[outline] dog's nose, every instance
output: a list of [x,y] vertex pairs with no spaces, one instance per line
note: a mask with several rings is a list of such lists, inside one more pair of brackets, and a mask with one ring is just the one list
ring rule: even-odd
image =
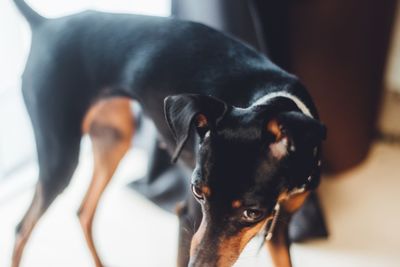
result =
[[200,178],[196,178],[192,179],[192,182],[191,182],[193,186],[200,187],[201,187],[202,183]]
[[202,188],[206,185],[204,181],[199,177],[192,177],[191,184],[192,186],[196,188],[200,188],[200,189]]

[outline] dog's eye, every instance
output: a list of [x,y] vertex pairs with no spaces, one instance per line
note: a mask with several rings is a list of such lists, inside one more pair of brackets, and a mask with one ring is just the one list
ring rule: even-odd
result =
[[204,195],[200,187],[196,186],[197,185],[192,185],[191,189],[192,188],[193,195],[194,195],[196,199],[201,200],[205,199],[204,198]]
[[243,221],[249,223],[253,223],[258,221],[263,217],[264,213],[262,210],[254,209],[247,209],[243,211],[242,218]]

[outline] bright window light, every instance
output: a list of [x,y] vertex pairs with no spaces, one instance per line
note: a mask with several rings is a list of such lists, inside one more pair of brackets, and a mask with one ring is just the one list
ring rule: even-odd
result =
[[[24,68],[29,49],[31,33],[26,21],[17,10],[12,0],[0,0],[0,90],[0,120],[3,125],[7,125],[0,134],[0,182],[5,174],[19,166],[36,155],[31,130],[31,126],[23,105],[20,90],[20,78]],[[171,0],[25,0],[29,5],[40,14],[46,17],[53,18],[68,15],[90,9],[107,12],[122,13],[130,13],[159,16],[170,16]],[[13,113],[13,117],[8,115]]]
[[40,13],[46,16],[53,17],[61,16],[78,12],[89,9],[109,12],[126,13],[133,13],[150,15],[161,16],[169,16],[170,14],[171,5],[170,0],[101,0],[56,0],[58,1],[50,0],[29,0],[28,3]]

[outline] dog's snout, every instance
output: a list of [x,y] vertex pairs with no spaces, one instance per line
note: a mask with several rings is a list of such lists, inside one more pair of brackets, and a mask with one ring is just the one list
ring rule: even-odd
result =
[[193,181],[191,182],[193,186],[200,187],[204,184],[201,180],[201,179],[197,177],[191,180]]

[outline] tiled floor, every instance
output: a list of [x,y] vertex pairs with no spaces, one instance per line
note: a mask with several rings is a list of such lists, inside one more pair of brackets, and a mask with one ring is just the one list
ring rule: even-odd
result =
[[[400,147],[381,144],[376,144],[373,149],[369,158],[363,165],[338,177],[324,179],[320,189],[320,193],[331,233],[329,240],[316,241],[303,245],[293,245],[292,252],[295,267],[333,266],[350,267],[400,267],[400,232],[398,228],[400,224],[400,195],[397,190],[400,186]],[[108,266],[136,266],[145,267],[174,266],[176,253],[177,221],[174,216],[161,211],[124,186],[133,177],[137,177],[143,174],[145,165],[144,156],[140,151],[134,151],[129,153],[122,163],[111,185],[106,192],[99,210],[94,231],[100,253]],[[77,266],[88,267],[93,266],[75,215],[76,210],[89,179],[91,167],[90,148],[86,140],[81,156],[81,163],[70,187],[54,204],[38,225],[26,250],[22,266],[30,267]],[[17,197],[9,198],[0,202],[0,266],[9,266],[14,227],[28,205],[32,192],[31,187]],[[251,266],[270,266],[266,253],[262,251],[257,255],[258,244],[254,243],[249,246],[236,266],[246,267]],[[36,168],[31,165],[10,179],[18,179],[18,176],[35,176]]]

